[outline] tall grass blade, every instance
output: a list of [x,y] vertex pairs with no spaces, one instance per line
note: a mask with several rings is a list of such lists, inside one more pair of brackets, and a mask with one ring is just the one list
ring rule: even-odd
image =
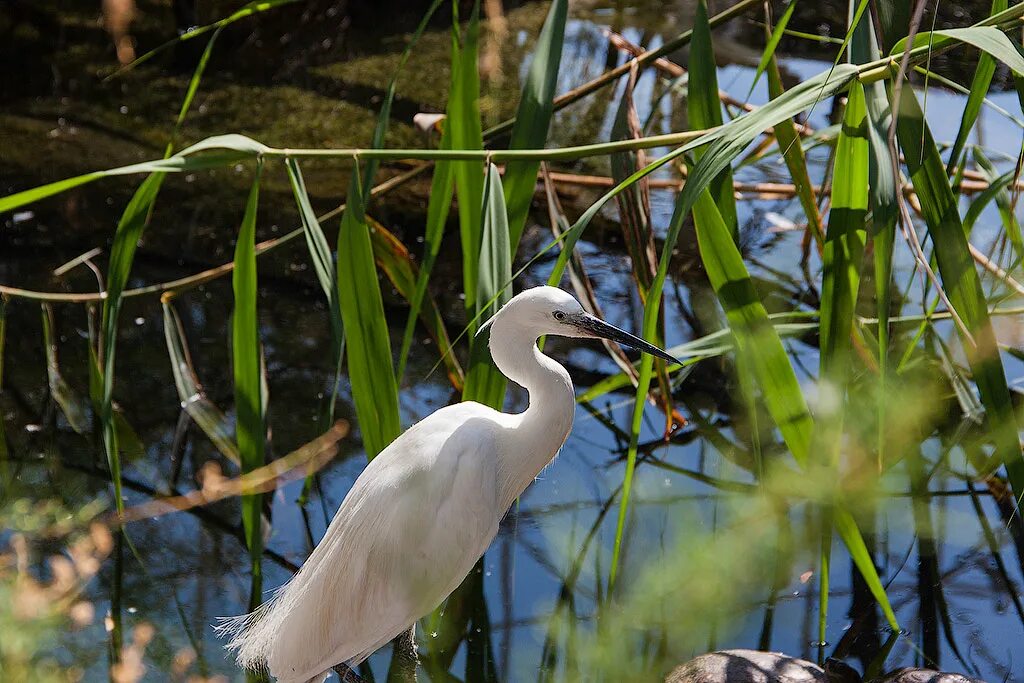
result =
[[[396,381],[400,384],[404,376],[416,324],[427,289],[427,285],[440,248],[441,242],[451,206],[454,189],[454,164],[449,161],[440,161],[435,164],[428,203],[424,239],[425,247],[423,260],[418,272],[412,298],[409,299],[410,309],[403,335]],[[440,145],[441,149],[450,149],[449,123],[445,119]]]
[[762,54],[749,90],[745,99],[749,99],[761,77],[774,59],[775,52],[780,41],[785,33],[790,19],[796,7],[798,0],[791,0],[779,21],[771,31],[767,42]]
[[[554,108],[555,91],[563,47],[568,0],[553,0],[538,39],[524,84],[509,145],[510,149],[542,148],[546,140]],[[506,165],[504,181],[505,201],[508,208],[511,252],[515,252],[524,228],[536,187],[539,162],[535,161],[510,162]]]
[[[808,223],[811,234],[820,246],[823,241],[822,219],[814,189],[807,166],[805,150],[793,119],[785,119],[774,126],[774,132],[785,163],[795,186],[797,197]],[[770,99],[775,100],[782,96],[785,91],[777,61],[773,55],[767,63],[768,90]],[[793,0],[791,7],[797,3]]]
[[[236,423],[236,437],[243,475],[264,465],[265,458],[265,440],[266,432],[257,309],[257,274],[255,248],[256,223],[263,163],[258,163],[247,201],[235,249],[232,282],[234,298],[234,308],[232,320],[232,353]],[[250,555],[251,576],[250,611],[258,606],[262,597],[262,531],[261,516],[262,494],[242,495],[242,518],[246,542]]]
[[[448,122],[452,149],[478,150],[483,148],[482,127],[479,106],[478,42],[479,38],[479,0],[476,0],[464,34],[460,33],[456,2],[453,6],[452,48],[452,72],[448,106]],[[467,313],[473,318],[477,305],[478,261],[480,254],[482,229],[480,208],[484,189],[483,167],[479,162],[461,161],[454,164],[454,175],[459,217],[463,259],[463,288]],[[469,330],[470,335],[475,332],[477,321],[471,320]]]
[[[993,26],[982,26],[977,25],[965,28],[943,29],[916,34],[913,43],[913,49],[927,49],[933,51],[959,42],[969,44],[990,55],[1005,64],[1018,74],[1024,74],[1024,56],[1013,44],[1002,30]],[[895,45],[891,52],[893,56],[900,55],[906,50],[907,41],[905,37]]]
[[[393,71],[386,90],[382,106],[378,116],[371,144],[372,149],[379,149],[383,147],[390,121],[390,114],[396,90],[398,77],[432,17],[444,0],[433,0],[417,26],[411,38],[404,49],[397,65]],[[365,193],[363,199],[364,206],[368,205],[370,198],[369,193],[380,161],[370,158],[366,163],[364,168],[362,185]]]
[[[419,274],[417,268],[404,244],[390,231],[371,217],[366,215],[367,222],[371,228],[371,236],[375,258],[380,269],[387,277],[401,296],[412,302]],[[433,339],[453,385],[457,390],[463,387],[464,373],[452,349],[450,339],[442,315],[430,293],[426,292],[421,299],[420,316],[422,322]]]
[[822,394],[836,396],[837,412],[820,415],[820,442],[825,460],[832,467],[838,466],[846,391],[851,363],[853,324],[860,283],[860,274],[866,238],[866,222],[868,203],[869,150],[864,92],[860,83],[854,82],[850,89],[841,132],[837,144],[833,177],[832,204],[822,258],[823,273],[820,312],[820,378]]
[[[980,210],[989,201],[994,199],[997,205],[1006,235],[1016,253],[1018,262],[1024,262],[1024,239],[1021,226],[1016,216],[1013,198],[1007,188],[1019,179],[1020,171],[1018,167],[1000,177],[995,167],[979,147],[975,147],[973,153],[974,158],[990,184],[989,188],[981,192],[969,208],[964,220],[965,234],[970,235],[972,225],[980,215]],[[980,206],[976,213],[975,206]]]
[[[957,167],[963,167],[966,144],[971,131],[977,121],[984,100],[989,90],[996,66],[995,58],[985,52],[980,52],[978,62],[972,80],[964,110],[956,138],[950,150],[947,165],[947,174],[952,175]],[[1008,0],[993,0],[989,14],[993,15],[1008,8]]]
[[965,352],[986,411],[987,430],[996,446],[995,460],[1006,467],[1015,496],[1024,495],[1024,464],[1016,419],[984,293],[968,247],[956,200],[934,141],[915,94],[910,88],[904,88],[901,93],[897,131],[898,137],[932,242],[939,273],[948,298],[967,327],[970,337],[959,328]]
[[[619,222],[641,301],[646,301],[657,269],[657,255],[651,223],[651,212],[649,184],[645,178],[628,187],[615,197],[619,212]],[[642,135],[639,119],[634,103],[633,93],[639,71],[633,68],[625,85],[611,132],[613,140],[636,139]],[[610,159],[613,181],[620,183],[647,163],[643,150],[614,153]],[[666,416],[666,433],[672,430],[673,414],[670,382],[664,363],[658,363],[658,384]],[[661,347],[664,335],[664,317],[659,322],[657,344]],[[577,270],[583,269],[570,267],[570,276]]]
[[[722,105],[719,95],[716,64],[706,2],[699,0],[697,5],[691,45],[687,102],[688,123],[691,129],[710,129],[723,125]],[[738,243],[739,237],[735,197],[731,167],[727,161],[710,181],[709,189],[734,240]],[[694,153],[694,159],[699,161],[706,150],[698,148]]]
[[165,337],[175,385],[182,408],[207,436],[221,454],[241,468],[242,464],[240,452],[232,436],[231,424],[228,418],[208,397],[198,379],[189,352],[181,322],[171,302],[165,300],[162,304],[163,312]]
[[103,386],[100,418],[107,461],[114,487],[115,506],[119,514],[124,511],[121,489],[121,462],[113,411],[113,389],[118,318],[121,304],[121,295],[127,283],[133,259],[139,240],[148,220],[149,213],[165,177],[164,173],[154,173],[145,179],[136,191],[122,215],[115,233],[106,280],[107,284],[107,297],[104,301],[102,317],[103,365]]
[[197,38],[211,31],[217,31],[241,19],[284,5],[300,2],[302,0],[256,0],[246,4],[228,16],[214,23],[192,28],[187,31],[149,51],[122,67],[108,78],[113,78],[144,63],[166,50],[181,42]]
[[[898,215],[896,169],[889,143],[892,114],[890,99],[886,82],[878,81],[863,86],[867,120],[868,150],[868,181],[871,216],[869,229],[872,246],[876,308],[879,376],[878,381],[878,396],[887,397],[890,371],[889,352],[890,340],[889,319],[892,300],[892,270],[896,224]],[[872,22],[864,21],[856,27],[850,49],[851,62],[862,64],[878,59],[879,50]],[[880,473],[885,464],[888,435],[888,407],[883,399],[877,405],[877,429],[876,456],[877,467]]]
[[346,336],[347,362],[352,396],[367,457],[371,459],[383,450],[401,431],[397,386],[394,376],[389,333],[380,290],[370,234],[363,207],[359,168],[353,170],[345,211],[342,217],[338,240],[337,282],[339,303]]
[[[489,164],[483,201],[483,224],[482,247],[479,257],[480,262],[477,313],[480,320],[486,320],[511,298],[511,289],[505,285],[512,280],[509,228],[502,184],[497,167]],[[475,339],[471,347],[470,366],[467,373],[463,400],[473,400],[498,409],[503,406],[506,380],[493,364],[483,338]]]

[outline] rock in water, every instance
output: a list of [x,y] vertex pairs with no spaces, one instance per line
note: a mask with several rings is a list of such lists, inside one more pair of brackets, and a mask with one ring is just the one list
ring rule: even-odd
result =
[[828,683],[829,679],[822,668],[811,662],[777,653],[748,650],[726,650],[698,656],[692,660],[673,669],[666,678],[666,683]]
[[879,683],[986,683],[979,679],[968,677],[960,674],[936,671],[928,669],[912,668],[902,668],[891,672],[876,681]]

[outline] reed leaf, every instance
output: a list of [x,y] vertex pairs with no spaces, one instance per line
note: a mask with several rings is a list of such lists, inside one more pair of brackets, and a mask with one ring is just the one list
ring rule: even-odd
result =
[[[427,284],[439,251],[451,206],[454,189],[454,167],[451,161],[440,161],[435,164],[429,196],[424,237],[425,246],[423,260],[418,272],[412,297],[409,299],[410,309],[403,335],[396,381],[400,384],[404,376],[415,328],[427,290]],[[444,120],[440,145],[441,149],[450,149],[450,134],[448,121]]]
[[1020,223],[1016,216],[1013,199],[1007,189],[1020,175],[1018,168],[1000,176],[995,167],[979,147],[975,147],[973,153],[974,158],[990,184],[989,188],[981,192],[968,209],[964,222],[965,233],[969,236],[973,225],[986,203],[994,199],[997,205],[1006,235],[1016,254],[1017,262],[1024,262],[1024,240]]
[[338,300],[346,336],[347,364],[352,396],[367,457],[371,459],[383,450],[401,431],[397,384],[394,377],[389,334],[378,279],[369,227],[365,219],[359,169],[354,169],[339,232],[337,270]]
[[956,200],[934,141],[915,94],[910,88],[903,88],[896,131],[933,245],[939,274],[948,298],[966,327],[966,332],[958,326],[965,352],[986,411],[987,430],[995,444],[995,463],[1005,465],[1015,496],[1024,495],[1024,466],[1016,419],[984,293],[968,247]]
[[[379,149],[383,147],[390,121],[390,114],[396,90],[398,78],[414,48],[418,42],[432,17],[444,0],[433,0],[417,26],[412,36],[402,53],[398,63],[391,75],[377,120],[371,144],[372,149]],[[369,205],[370,193],[379,163],[378,159],[368,159],[363,170],[364,206]]]
[[[722,106],[719,96],[716,64],[706,2],[699,0],[694,21],[693,37],[690,49],[689,80],[687,99],[688,122],[691,129],[712,129],[723,125]],[[730,159],[710,180],[709,191],[719,207],[723,219],[737,243],[739,239],[738,224]],[[707,150],[699,147],[692,156],[698,162]]]
[[[977,25],[965,28],[943,29],[916,34],[913,43],[913,49],[925,48],[932,51],[958,43],[970,44],[1005,64],[1018,74],[1024,74],[1024,56],[1012,43],[1002,30],[993,26]],[[891,50],[891,55],[902,55],[906,49],[907,39],[903,38]],[[1001,15],[997,14],[988,19],[994,20]]]
[[[568,0],[553,0],[538,39],[524,84],[509,145],[510,149],[543,148],[554,109],[554,98],[563,47]],[[522,234],[536,188],[539,161],[508,162],[505,169],[504,183],[505,201],[508,208],[511,253],[515,253]]]
[[[836,405],[844,407],[851,360],[851,338],[860,281],[860,274],[866,238],[866,221],[868,206],[869,151],[866,114],[863,86],[855,81],[850,89],[841,132],[837,144],[833,177],[832,204],[822,258],[823,271],[820,310],[820,378],[822,394],[836,396]],[[843,422],[842,407],[835,413],[824,412],[820,417],[820,443],[825,461],[834,467],[838,465]]]
[[774,60],[774,56],[778,45],[786,31],[790,19],[799,0],[791,0],[779,21],[771,31],[755,72],[750,88],[745,99],[749,99],[761,77],[766,71]]
[[[485,181],[482,217],[483,230],[479,274],[477,315],[480,320],[486,320],[495,314],[512,296],[511,288],[505,285],[512,280],[511,265],[511,249],[509,233],[508,217],[501,180],[497,167],[490,163]],[[470,364],[466,377],[463,400],[472,400],[498,409],[502,407],[507,380],[494,365],[485,342],[489,337],[489,331],[485,337],[474,338],[471,348]]]
[[[415,294],[415,290],[419,275],[417,268],[404,244],[390,231],[371,217],[365,216],[369,225],[375,258],[379,267],[402,297],[411,302]],[[454,353],[444,320],[432,296],[426,291],[419,308],[421,321],[433,339],[442,361],[445,365],[450,381],[457,390],[463,387],[464,373]]]
[[[989,90],[996,66],[995,59],[989,54],[981,51],[973,77],[955,141],[950,150],[947,165],[947,174],[952,175],[957,167],[962,167],[964,160],[964,150],[971,131],[978,119],[982,105]],[[1003,11],[1009,6],[1007,0],[993,0],[991,7],[990,15]]]
[[121,490],[121,467],[118,434],[114,421],[113,404],[113,389],[118,318],[122,301],[121,296],[127,283],[138,242],[147,223],[150,211],[165,177],[164,173],[154,173],[145,179],[131,198],[116,228],[106,280],[107,286],[107,296],[103,304],[101,335],[103,346],[102,400],[100,407],[100,418],[107,461],[114,487],[115,507],[119,513],[123,512],[123,502]]
[[[236,245],[232,281],[234,300],[232,323],[232,355],[236,420],[236,437],[243,475],[263,466],[265,459],[265,440],[266,432],[262,373],[257,311],[257,273],[255,249],[256,223],[263,163],[258,163],[247,201]],[[262,531],[261,516],[262,494],[242,495],[242,519],[246,542],[250,555],[251,576],[250,611],[259,605],[262,597]]]
[[[774,126],[774,133],[785,163],[795,186],[797,196],[812,235],[816,242],[821,245],[823,241],[822,219],[814,189],[807,166],[805,150],[793,119],[785,119]],[[773,55],[768,61],[767,70],[769,98],[775,100],[782,96],[785,91],[777,61]],[[796,0],[792,1],[791,7],[796,4]]]
[[[479,38],[479,0],[476,0],[464,34],[460,34],[456,2],[453,6],[452,48],[452,67],[447,120],[453,149],[479,150],[483,148],[482,127],[479,108],[478,42]],[[457,162],[454,166],[454,173],[463,257],[463,280],[466,310],[471,319],[476,312],[478,275],[478,261],[480,254],[482,228],[480,206],[484,191],[484,177],[482,165],[476,162]],[[476,321],[471,320],[469,334],[475,333]]]
[[[298,162],[292,158],[287,158],[285,163],[290,183],[299,213],[304,235],[317,278],[324,293],[327,303],[331,334],[331,356],[333,360],[333,377],[330,391],[326,394],[320,413],[320,430],[325,431],[333,421],[340,382],[345,342],[344,327],[338,302],[338,290],[336,280],[336,269],[331,251],[321,225],[312,207]],[[307,490],[312,480],[307,479]],[[304,489],[303,499],[306,493]]]

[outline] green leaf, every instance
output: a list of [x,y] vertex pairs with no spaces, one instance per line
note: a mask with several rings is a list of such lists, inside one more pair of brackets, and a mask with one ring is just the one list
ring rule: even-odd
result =
[[[390,114],[396,90],[398,77],[436,10],[440,7],[444,0],[433,0],[418,25],[402,53],[397,66],[392,72],[391,78],[386,89],[384,100],[378,116],[371,144],[372,149],[379,149],[383,148],[390,121]],[[375,159],[369,159],[366,163],[364,170],[363,181],[364,194],[363,199],[364,206],[368,205],[370,198],[369,193],[372,187],[379,161]]]
[[[451,148],[458,150],[483,150],[482,128],[479,107],[478,41],[479,35],[479,0],[476,1],[464,36],[460,36],[458,22],[453,20],[452,37],[452,70],[447,119],[451,140]],[[484,177],[482,165],[475,161],[454,162],[454,171],[463,259],[463,280],[466,309],[472,319],[476,310],[478,274],[478,258],[480,253],[482,228],[480,207],[484,189]],[[476,320],[471,320],[469,334],[476,331]],[[453,7],[453,19],[457,19],[457,2]]]
[[995,460],[1006,467],[1013,490],[1017,496],[1024,494],[1024,467],[1016,420],[996,340],[980,280],[968,247],[956,200],[934,141],[916,97],[911,88],[903,88],[901,95],[898,122],[898,137],[932,242],[939,273],[948,299],[967,328],[966,332],[958,327],[965,352],[986,411],[987,428],[996,447]]
[[196,38],[212,30],[218,31],[228,25],[243,18],[285,5],[302,1],[300,0],[256,0],[246,4],[227,17],[208,25],[194,27],[137,58],[120,69],[108,78],[115,77],[142,64],[158,54],[179,43]]
[[[399,367],[396,380],[400,383],[404,375],[415,327],[427,289],[427,284],[439,251],[452,200],[454,188],[454,167],[451,161],[438,161],[435,166],[430,189],[424,238],[425,244],[425,251],[422,264],[418,272],[413,296],[409,299],[410,309],[403,336],[399,359]],[[440,145],[440,149],[450,149],[449,125],[446,119],[443,125],[443,130]]]
[[[511,264],[511,252],[507,214],[500,176],[496,166],[490,164],[487,172],[483,206],[483,225],[482,248],[479,255],[478,316],[480,320],[486,320],[511,298],[511,288],[505,285],[512,281]],[[489,332],[486,337],[474,338],[471,349],[470,366],[467,373],[463,400],[473,400],[500,410],[503,405],[506,382],[504,375],[498,371],[490,357],[486,341],[489,337]]]
[[[811,181],[806,162],[806,156],[802,141],[793,119],[785,119],[774,126],[774,132],[785,163],[795,186],[797,196],[814,238],[820,245],[822,241],[822,220],[814,190],[814,185]],[[776,60],[773,56],[769,61],[767,69],[769,96],[774,101],[785,93],[781,76]]]
[[[367,223],[369,223],[375,258],[380,269],[388,278],[400,295],[408,301],[413,298],[418,277],[418,270],[404,244],[390,231],[370,216],[366,216]],[[433,339],[453,385],[459,390],[463,384],[463,371],[454,353],[444,320],[432,296],[428,292],[421,298],[420,313],[421,320]]]
[[[687,101],[688,125],[694,129],[710,129],[723,125],[722,107],[717,78],[717,70],[707,9],[705,0],[699,0],[694,21],[693,36],[690,49],[689,78]],[[738,242],[738,223],[730,158],[710,180],[709,190],[720,208],[722,216],[734,239]],[[708,149],[696,149],[694,157],[698,162]]]
[[358,168],[353,171],[345,212],[342,217],[338,240],[337,280],[338,296],[347,342],[347,363],[352,396],[367,457],[371,459],[381,452],[401,431],[398,391],[393,371],[390,340],[377,273],[370,234],[361,197],[360,174]]
[[106,280],[107,286],[107,296],[104,301],[102,319],[103,361],[103,386],[100,419],[103,429],[105,451],[114,487],[115,505],[119,513],[123,511],[123,501],[121,491],[121,477],[120,454],[112,404],[118,319],[122,300],[121,296],[126,286],[138,242],[147,223],[150,211],[165,177],[164,173],[155,173],[146,178],[133,195],[120,219],[115,233]]
[[993,198],[996,202],[1006,234],[1016,253],[1018,262],[1024,262],[1024,240],[1020,223],[1016,217],[1013,200],[1007,188],[1020,177],[1017,168],[1000,177],[991,162],[979,147],[974,147],[973,156],[990,184],[989,188],[979,194],[969,208],[964,221],[965,234],[969,236],[974,223],[980,215],[980,210]]
[[[947,174],[952,175],[955,168],[963,165],[963,153],[968,137],[978,118],[982,105],[989,90],[996,66],[994,58],[986,52],[981,52],[974,74],[956,138],[950,150],[947,166]],[[989,14],[993,15],[1008,8],[1008,0],[993,0]]]
[[[820,313],[820,381],[826,385],[825,391],[837,395],[840,405],[845,405],[845,396],[851,362],[851,339],[865,242],[868,199],[869,150],[864,92],[860,83],[854,82],[850,89],[841,133],[837,143],[833,176],[832,205],[822,257],[823,274]],[[821,415],[823,457],[833,466],[838,466],[843,417],[841,413]]]
[[[232,278],[234,305],[232,320],[232,353],[236,422],[236,437],[243,474],[259,468],[265,463],[265,438],[266,432],[257,309],[257,272],[255,248],[255,236],[262,170],[262,163],[258,163],[247,201],[236,245]],[[242,518],[246,542],[250,555],[252,578],[249,608],[253,609],[260,604],[262,596],[262,531],[261,516],[262,494],[242,495]]]
[[[554,108],[554,98],[563,46],[568,0],[553,0],[537,42],[523,88],[508,149],[542,149],[546,140]],[[511,251],[515,252],[524,228],[536,187],[539,161],[511,161],[506,165],[504,181],[505,201],[508,207]]]
[[787,26],[797,4],[798,0],[791,0],[779,21],[772,31],[764,49],[749,90],[745,99],[749,99],[761,77],[765,72],[769,65],[769,63],[773,61],[776,49],[786,31]]
[[[1024,75],[1024,56],[1001,30],[992,26],[973,26],[965,28],[944,29],[916,34],[912,48],[928,47],[932,51],[956,42],[966,43],[974,46],[1010,67],[1014,72]],[[905,37],[895,45],[890,54],[895,55],[902,55],[906,48],[907,41]]]

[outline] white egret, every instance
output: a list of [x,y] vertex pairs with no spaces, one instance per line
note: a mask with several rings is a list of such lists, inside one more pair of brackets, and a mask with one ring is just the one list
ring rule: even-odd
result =
[[265,604],[250,614],[228,621],[224,628],[234,636],[228,647],[236,652],[239,664],[246,668],[266,668],[281,683],[320,683],[338,663],[358,664],[437,607],[457,587],[489,546],[507,509],[553,459],[565,441],[573,422],[575,399],[571,378],[563,366],[539,351],[536,341],[542,335],[611,339],[673,362],[671,355],[587,313],[571,295],[554,287],[534,287],[515,296],[489,321],[491,355],[500,372],[529,392],[529,407],[521,414],[507,414],[471,401],[443,407],[408,429],[367,465],[346,496],[324,536],[298,573]]

